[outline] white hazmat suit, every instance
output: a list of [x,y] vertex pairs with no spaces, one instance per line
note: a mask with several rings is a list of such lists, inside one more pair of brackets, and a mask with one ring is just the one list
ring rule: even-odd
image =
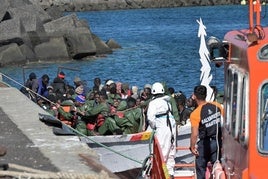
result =
[[[160,146],[162,150],[162,153],[166,163],[168,171],[170,175],[174,175],[174,170],[176,150],[176,123],[174,118],[171,112],[171,106],[169,102],[170,98],[167,94],[163,96],[157,97],[153,97],[152,101],[149,102],[147,113],[148,122],[149,122],[151,128],[155,129],[155,135],[157,136]],[[173,138],[173,143],[172,140],[172,136]]]

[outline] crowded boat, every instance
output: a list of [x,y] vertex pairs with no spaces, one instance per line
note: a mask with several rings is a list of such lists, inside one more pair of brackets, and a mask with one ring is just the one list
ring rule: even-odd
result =
[[[110,135],[131,134],[141,132],[147,130],[148,124],[146,117],[147,106],[152,98],[152,84],[145,84],[142,90],[137,86],[130,86],[128,83],[116,82],[111,79],[105,80],[103,85],[101,78],[96,77],[93,82],[95,84],[91,87],[88,87],[83,80],[76,76],[73,81],[73,85],[66,81],[64,72],[60,71],[55,78],[51,81],[49,76],[45,74],[40,78],[33,72],[29,74],[29,78],[26,80],[25,85],[19,90],[53,116],[65,124],[73,128],[83,134],[88,136],[97,135]],[[185,94],[181,91],[176,92],[174,88],[163,84],[165,88],[165,92],[170,98],[169,100],[172,107],[172,112],[175,118],[177,125],[181,126],[187,124],[191,112],[195,107],[191,98],[187,98]]]

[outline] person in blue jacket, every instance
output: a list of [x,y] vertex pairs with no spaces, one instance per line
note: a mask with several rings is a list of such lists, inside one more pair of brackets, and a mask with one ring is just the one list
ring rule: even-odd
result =
[[40,78],[38,80],[37,97],[37,101],[39,105],[40,104],[45,100],[43,99],[48,97],[48,91],[47,87],[49,83],[49,76],[46,74],[45,74]]

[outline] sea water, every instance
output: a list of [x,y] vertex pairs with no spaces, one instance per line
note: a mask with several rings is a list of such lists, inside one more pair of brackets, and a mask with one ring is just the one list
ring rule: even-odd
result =
[[[113,39],[122,46],[122,49],[118,49],[105,57],[98,58],[90,60],[80,60],[62,63],[45,64],[46,68],[35,68],[24,70],[26,79],[32,70],[39,78],[45,73],[49,75],[52,81],[57,73],[58,67],[62,66],[76,69],[79,71],[64,70],[68,82],[72,85],[75,75],[86,81],[89,88],[93,87],[93,78],[100,77],[103,83],[108,79],[112,79],[116,82],[128,83],[130,86],[137,85],[141,90],[145,84],[152,84],[157,81],[166,83],[168,87],[173,87],[176,92],[180,91],[184,92],[187,96],[191,95],[194,86],[200,83],[200,68],[201,66],[199,52],[200,40],[198,37],[198,32],[199,24],[196,22],[201,18],[206,28],[207,37],[214,36],[222,40],[227,31],[244,28],[248,28],[248,13],[247,6],[235,5],[227,6],[210,6],[148,9],[126,10],[101,11],[85,12],[76,12],[79,18],[87,20],[91,30],[104,41]],[[22,67],[9,67],[1,68],[0,70],[18,83],[9,82],[17,87],[21,87],[17,84],[23,84],[23,72]],[[221,90],[224,84],[223,67],[219,68],[215,68],[214,64],[211,64],[213,79],[210,85],[215,85]]]

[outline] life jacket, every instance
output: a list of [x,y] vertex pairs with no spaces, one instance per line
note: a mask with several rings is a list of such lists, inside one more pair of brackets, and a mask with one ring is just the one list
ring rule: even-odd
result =
[[93,131],[95,129],[96,125],[97,124],[87,123],[86,128],[89,130]]
[[[61,121],[65,124],[70,126],[73,127],[75,126],[76,122],[76,118],[70,119],[72,120],[67,120],[64,116],[59,113],[59,117],[58,117],[60,120]],[[71,108],[71,106],[62,106],[62,109],[66,112],[70,112]]]
[[110,107],[110,111],[111,113],[117,115],[119,118],[123,118],[124,117],[124,113],[121,111],[117,111],[116,107],[115,107],[111,105]]
[[100,127],[102,124],[103,126],[103,124],[105,120],[104,116],[102,114],[98,114],[96,121],[94,124],[90,123],[86,123],[88,124],[86,125],[88,130],[92,130],[91,131],[95,129],[96,127]]
[[124,113],[121,111],[117,111],[116,114],[120,119],[124,118]]
[[100,128],[101,124],[102,126],[105,120],[104,116],[101,114],[100,113],[97,117],[97,124],[96,124],[98,128],[99,126]]

